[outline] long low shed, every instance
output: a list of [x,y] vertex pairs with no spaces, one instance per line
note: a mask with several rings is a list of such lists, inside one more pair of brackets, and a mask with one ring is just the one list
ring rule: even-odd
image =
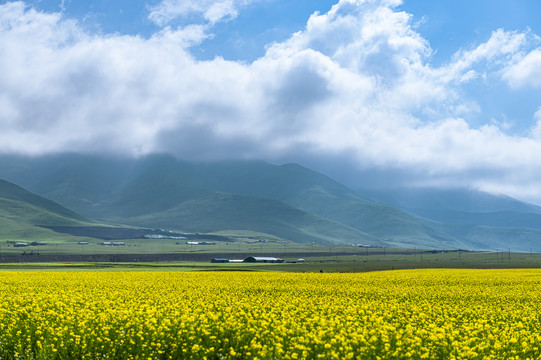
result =
[[244,262],[253,263],[281,263],[285,262],[283,259],[274,257],[257,257],[251,256],[244,259]]

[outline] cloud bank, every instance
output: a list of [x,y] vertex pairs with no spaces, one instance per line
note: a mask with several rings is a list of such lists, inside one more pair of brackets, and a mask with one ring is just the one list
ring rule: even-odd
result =
[[[224,60],[198,61],[190,51],[208,37],[211,25],[234,17],[249,1],[211,1],[165,0],[149,9],[149,18],[164,28],[151,37],[88,34],[75,20],[66,18],[60,13],[41,13],[21,2],[8,2],[0,6],[0,124],[0,152],[33,155],[63,152],[109,152],[137,156],[155,152],[169,152],[187,160],[262,159],[273,161],[303,161],[324,167],[343,162],[353,174],[371,169],[397,171],[408,175],[411,184],[469,186],[541,201],[541,188],[536,184],[541,172],[541,110],[531,116],[531,130],[523,134],[510,134],[489,119],[483,124],[470,124],[470,117],[483,112],[476,99],[466,96],[465,87],[499,81],[512,91],[527,90],[535,91],[541,87],[541,50],[538,37],[532,33],[495,29],[488,41],[467,49],[460,49],[441,67],[432,67],[430,60],[434,51],[412,24],[412,16],[399,10],[400,0],[342,0],[326,14],[314,13],[308,20],[305,28],[284,42],[269,44],[265,55],[250,64]],[[169,26],[172,19],[196,14],[206,22],[177,28]]]

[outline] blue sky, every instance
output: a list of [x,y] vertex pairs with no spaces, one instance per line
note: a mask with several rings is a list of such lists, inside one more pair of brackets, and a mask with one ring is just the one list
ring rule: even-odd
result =
[[[199,59],[211,59],[218,55],[229,60],[252,61],[264,55],[266,45],[273,42],[286,40],[293,33],[303,29],[309,16],[316,11],[323,12],[329,11],[336,1],[322,0],[305,0],[289,1],[263,0],[243,7],[237,16],[233,19],[217,23],[212,30],[214,37],[205,41],[192,54]],[[160,26],[154,23],[148,18],[150,8],[161,2],[157,1],[134,0],[130,1],[97,1],[69,0],[62,1],[56,0],[33,0],[26,3],[45,11],[63,11],[66,16],[79,19],[90,31],[104,33],[138,34],[147,37],[160,30]],[[167,25],[178,26],[184,26],[193,23],[205,23],[203,18],[196,16],[175,18]]]
[[[529,28],[535,33],[541,33],[541,22],[537,19],[541,10],[541,2],[533,0],[519,0],[515,1],[499,0],[458,0],[454,1],[446,0],[427,1],[423,0],[410,0],[404,2],[399,8],[413,15],[413,20],[419,31],[437,51],[433,57],[435,63],[447,61],[459,48],[472,46],[487,40],[494,29],[523,30]],[[303,29],[309,16],[316,11],[324,14],[337,2],[332,0],[301,0],[291,1],[267,0],[243,8],[236,18],[219,24],[214,29],[215,37],[206,41],[194,54],[198,59],[208,59],[219,56],[232,60],[252,61],[256,58],[264,55],[266,45],[272,42],[285,40],[293,33]],[[150,36],[161,28],[148,19],[149,7],[159,3],[159,1],[132,0],[134,1],[33,0],[26,3],[44,11],[63,11],[65,16],[75,18],[85,24],[89,30],[104,33],[138,34]],[[202,23],[201,19],[193,17],[176,19],[171,22],[175,25],[186,25],[191,21]]]
[[161,0],[135,1],[30,0],[0,2],[0,110],[0,153],[35,155],[64,152],[109,153],[138,156],[154,152],[167,152],[188,160],[261,159],[276,163],[297,162],[315,168],[355,187],[373,185],[471,187],[541,203],[541,156],[541,79],[541,2],[532,0],[503,1],[343,0]]

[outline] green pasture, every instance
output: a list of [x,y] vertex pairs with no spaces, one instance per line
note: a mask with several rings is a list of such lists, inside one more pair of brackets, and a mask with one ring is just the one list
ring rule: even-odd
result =
[[31,242],[25,241],[29,246],[23,247],[15,247],[15,242],[22,242],[18,240],[10,240],[0,241],[0,255],[13,255],[31,252],[43,254],[72,254],[76,255],[101,254],[157,254],[192,253],[207,253],[228,255],[238,253],[252,252],[254,256],[264,253],[273,253],[279,256],[297,252],[313,252],[313,253],[346,251],[354,254],[360,252],[357,248],[349,246],[309,246],[302,244],[276,244],[254,243],[238,241],[232,242],[218,242],[214,245],[188,245],[185,240],[163,239],[147,239],[113,240],[125,242],[123,246],[102,245],[105,240],[87,239],[81,240],[89,244],[82,245],[77,242],[61,242],[45,239],[41,241],[47,245],[30,246]]
[[[218,254],[211,250],[219,249],[218,245],[204,246],[189,246],[159,241],[152,241],[145,244],[135,244],[117,247],[112,247],[93,244],[85,245],[67,244],[49,245],[42,247],[51,252],[62,249],[65,254],[73,254],[79,251],[109,252],[141,251],[142,249],[156,251],[156,261],[140,262],[63,262],[42,263],[36,262],[0,263],[0,269],[59,270],[127,270],[131,271],[144,270],[171,271],[275,271],[298,272],[357,272],[425,268],[541,268],[541,253],[518,253],[499,251],[435,251],[412,249],[361,248],[350,246],[321,247],[298,244],[288,244],[290,248],[276,248],[276,244],[263,244],[257,247],[249,243],[240,244],[240,253],[237,244],[223,245],[229,252],[222,251]],[[237,259],[250,250],[254,256],[258,255],[257,250],[262,250],[267,255],[273,251],[287,262],[278,264],[224,263],[210,263],[211,258],[217,256]],[[181,261],[177,262],[159,261],[160,251],[196,252],[208,253],[208,259],[196,262]],[[304,262],[299,262],[298,254],[303,254]],[[39,260],[34,255],[33,261]],[[6,254],[2,247],[2,254]]]

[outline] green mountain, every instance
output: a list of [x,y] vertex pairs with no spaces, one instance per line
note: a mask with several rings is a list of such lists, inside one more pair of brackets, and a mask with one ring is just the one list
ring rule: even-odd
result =
[[378,199],[395,207],[428,216],[433,211],[454,213],[484,213],[503,212],[532,213],[541,214],[541,207],[523,202],[504,195],[495,195],[470,189],[448,189],[426,188],[397,188],[377,191],[359,189],[359,191],[370,194],[371,197]]
[[262,162],[229,162],[198,167],[198,182],[211,189],[249,196],[262,196],[283,202],[293,207],[324,218],[347,225],[383,240],[389,246],[405,247],[452,248],[464,247],[464,243],[442,231],[434,229],[415,216],[356,193],[326,176],[296,164],[288,164],[277,166]]
[[463,248],[486,249],[512,249],[520,251],[528,251],[533,248],[541,252],[541,207],[523,202],[504,195],[493,195],[470,189],[447,189],[419,188],[411,189],[403,188],[401,189],[387,189],[383,191],[365,191],[372,196],[392,206],[420,217],[423,221],[431,227],[463,241]]
[[89,223],[89,221],[72,211],[67,209],[52,201],[31,193],[20,187],[4,180],[0,180],[0,238],[10,240],[43,240],[63,237],[41,226],[78,226]]
[[[329,230],[324,233],[334,233],[337,242],[368,243],[368,244],[406,246],[410,244],[429,247],[460,247],[462,243],[451,237],[440,234],[422,223],[415,217],[360,195],[326,176],[296,164],[288,164],[277,166],[258,161],[231,162],[196,164],[179,161],[169,156],[152,156],[143,160],[126,186],[106,208],[116,209],[115,214],[138,211],[147,212],[147,209],[164,208],[190,200],[182,207],[178,206],[174,209],[182,208],[182,219],[189,219],[188,224],[196,224],[206,229],[210,227],[193,218],[198,214],[198,218],[212,225],[221,224],[220,219],[199,212],[201,204],[213,203],[215,208],[223,209],[222,204],[208,200],[211,193],[240,195],[237,200],[247,197],[258,199],[260,205],[265,200],[272,200],[274,205],[276,201],[320,218],[330,220],[334,226],[338,223],[381,240],[376,242],[359,237],[354,241],[351,236],[344,237],[343,230]],[[246,202],[232,202],[227,213],[236,214],[237,221],[229,221],[229,226],[236,224],[236,229],[249,229],[283,236],[284,226],[277,221],[272,228],[255,220],[253,216],[259,212],[264,212],[266,218],[281,217],[288,212],[272,205],[255,208],[246,207]],[[295,222],[292,226],[300,229],[307,228],[304,224]],[[126,204],[131,204],[125,212],[117,206],[125,207]],[[141,189],[161,189],[146,192]],[[318,233],[324,234],[320,224]],[[301,217],[291,218],[287,217],[296,221]],[[191,211],[185,211],[187,205]],[[306,240],[314,241],[313,237]]]
[[260,161],[245,161],[206,163],[191,163],[166,155],[153,155],[135,159],[111,158],[69,154],[40,158],[0,157],[0,175],[89,218],[139,226],[160,227],[189,232],[213,232],[225,230],[247,230],[269,234],[297,242],[313,242],[359,243],[385,246],[435,248],[496,249],[505,244],[516,250],[541,249],[540,225],[541,208],[509,198],[464,190],[449,190],[445,191],[410,189],[398,192],[393,190],[380,193],[360,191],[356,192],[324,175],[296,164],[274,165]]
[[[180,161],[170,156],[158,155],[150,156],[137,160],[110,159],[77,155],[63,155],[59,157],[46,158],[36,164],[34,159],[13,161],[11,166],[4,166],[12,180],[24,182],[25,186],[70,208],[90,218],[142,226],[171,228],[176,230],[201,232],[227,230],[251,230],[270,234],[300,242],[328,242],[385,245],[381,237],[368,233],[354,223],[343,223],[340,218],[331,218],[319,215],[314,209],[329,206],[334,201],[339,208],[339,202],[370,203],[369,199],[363,197],[323,175],[294,164],[276,166],[263,162],[239,162],[196,164]],[[327,200],[307,197],[307,193],[322,192]]]
[[156,226],[182,230],[189,232],[213,232],[223,230],[249,230],[273,235],[296,242],[353,243],[359,243],[383,246],[386,244],[376,237],[341,223],[317,216],[290,206],[275,200],[222,193],[214,193],[206,196],[184,201],[163,211],[127,218],[118,218],[125,222],[147,226]]
[[[227,230],[249,230],[270,234],[296,242],[361,243],[376,245],[385,245],[380,239],[348,225],[315,215],[268,197],[247,196],[217,191],[213,184],[218,176],[210,165],[196,165],[180,161],[168,156],[152,156],[136,161],[118,161],[114,159],[99,159],[93,157],[65,156],[50,162],[52,167],[28,166],[21,170],[18,180],[33,179],[26,184],[35,191],[53,199],[91,218],[139,226],[160,227],[189,232],[207,232]],[[272,165],[261,163],[268,168]],[[42,170],[35,172],[36,167]]]
[[[197,165],[178,161],[170,156],[152,156],[137,164],[130,175],[122,181],[123,186],[118,186],[118,191],[111,195],[108,201],[94,204],[92,208],[94,217],[101,216],[107,219],[139,226],[163,227],[190,232],[209,232],[227,230],[249,230],[270,234],[298,242],[364,243],[376,245],[385,245],[380,239],[348,225],[315,215],[259,192],[253,187],[262,185],[256,180],[253,185],[242,184],[240,180],[250,178],[246,168],[252,168],[250,172],[259,174],[263,167],[273,167],[265,163],[252,163],[242,169],[235,165],[227,166]],[[239,189],[251,189],[245,194]]]

